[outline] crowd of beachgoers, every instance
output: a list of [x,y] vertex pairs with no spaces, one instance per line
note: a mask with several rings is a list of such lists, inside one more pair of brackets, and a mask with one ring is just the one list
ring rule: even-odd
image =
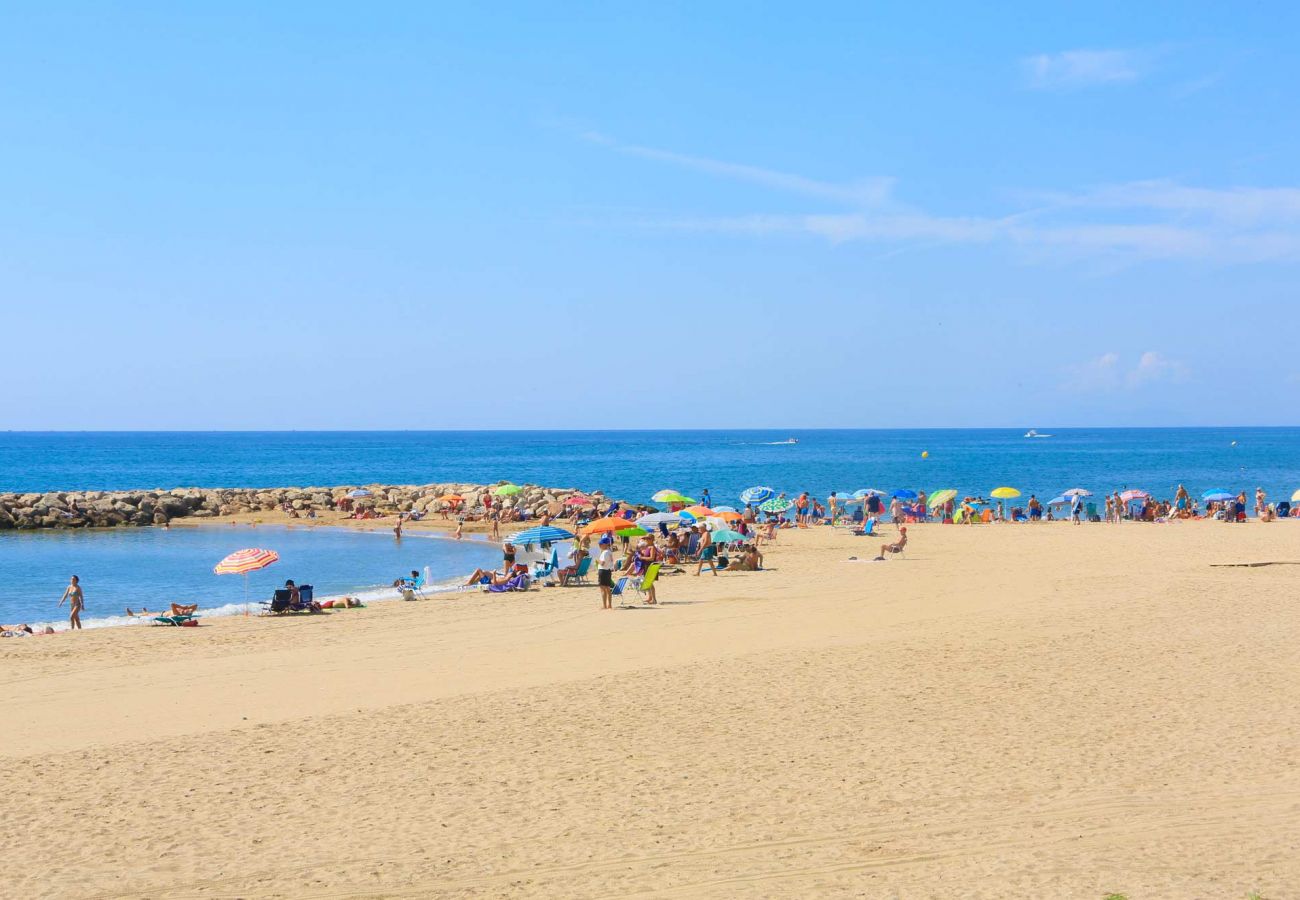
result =
[[[495,593],[526,591],[541,586],[595,586],[600,589],[602,608],[611,609],[615,599],[656,604],[659,577],[680,573],[758,572],[764,568],[764,549],[784,529],[845,528],[858,535],[874,535],[886,523],[896,529],[895,541],[881,544],[877,561],[902,552],[908,543],[907,525],[925,523],[972,525],[1015,522],[1169,522],[1198,519],[1238,522],[1300,516],[1298,497],[1271,503],[1262,487],[1252,493],[1211,490],[1195,497],[1179,484],[1167,500],[1140,489],[1117,490],[1099,496],[1078,487],[1044,500],[1008,486],[993,489],[988,495],[959,495],[956,489],[832,492],[819,498],[806,491],[793,495],[760,486],[742,491],[739,505],[714,504],[708,489],[697,500],[669,488],[653,495],[654,505],[607,499],[601,492],[539,495],[540,504],[531,507],[515,498],[526,489],[506,483],[474,494],[443,493],[416,508],[385,508],[371,490],[358,489],[337,497],[332,511],[342,520],[380,520],[395,516],[394,535],[400,540],[405,525],[432,517],[450,524],[457,540],[471,527],[502,543],[502,562],[497,568],[476,570],[463,585]],[[361,605],[355,597],[314,600],[310,586],[289,582],[259,609],[269,615],[320,612],[329,608],[350,609]],[[166,625],[197,625],[198,604],[174,604],[164,611],[127,610],[127,615]],[[404,600],[426,597],[431,587],[417,570],[392,584]],[[79,629],[85,594],[74,575],[64,594],[71,629]],[[0,637],[53,633],[52,627],[0,625]],[[280,511],[290,518],[317,518],[316,510],[284,503]],[[506,529],[528,526],[504,539]]]

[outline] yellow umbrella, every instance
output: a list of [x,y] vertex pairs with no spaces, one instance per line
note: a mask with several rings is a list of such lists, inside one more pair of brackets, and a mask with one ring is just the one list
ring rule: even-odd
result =
[[1013,499],[1021,496],[1021,491],[1012,487],[1005,486],[994,489],[991,493],[992,497],[998,499]]
[[1291,495],[1291,502],[1300,502],[1300,489],[1298,489]]

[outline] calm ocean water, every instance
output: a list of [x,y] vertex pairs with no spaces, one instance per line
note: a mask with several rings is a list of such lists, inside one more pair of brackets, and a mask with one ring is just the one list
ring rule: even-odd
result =
[[[1265,489],[1272,498],[1289,497],[1300,485],[1300,428],[1060,429],[1047,439],[1027,439],[1020,430],[911,430],[526,432],[0,433],[0,491],[151,488],[184,486],[255,487],[454,481],[489,482],[501,479],[597,490],[639,501],[668,486],[694,496],[708,487],[715,503],[735,502],[738,492],[755,483],[824,497],[831,490],[951,487],[976,494],[1007,484],[1046,498],[1072,486],[1099,491],[1137,486],[1167,497],[1180,482],[1196,495],[1208,489]],[[76,533],[25,535],[0,532],[0,620],[44,618],[70,572],[96,572],[87,594],[115,608],[133,596],[148,603],[199,595],[229,601],[243,595],[237,578],[223,581],[207,574],[214,560],[237,546],[266,542],[268,533],[213,536],[210,529],[145,530],[102,534]],[[445,542],[411,539],[397,549],[389,536],[283,533],[274,549],[301,554],[267,571],[266,584],[294,576],[332,590],[350,590],[387,581],[403,570],[430,565],[436,575],[451,575],[496,558],[487,548],[458,548]]]

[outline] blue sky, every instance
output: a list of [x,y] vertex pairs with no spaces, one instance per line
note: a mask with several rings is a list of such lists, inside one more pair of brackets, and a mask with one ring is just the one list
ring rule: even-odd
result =
[[0,429],[975,426],[1294,424],[1300,419],[1300,210],[1297,7],[1287,4],[932,5],[924,11],[883,4],[593,4],[589,6],[277,3],[10,5],[0,43],[0,325],[6,346]]

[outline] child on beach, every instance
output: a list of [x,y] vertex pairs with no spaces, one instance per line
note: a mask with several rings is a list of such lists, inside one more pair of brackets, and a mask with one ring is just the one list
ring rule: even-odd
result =
[[612,549],[612,541],[607,537],[603,537],[600,541],[600,551],[597,558],[598,572],[598,582],[602,599],[602,609],[612,609],[612,599],[614,556]]

